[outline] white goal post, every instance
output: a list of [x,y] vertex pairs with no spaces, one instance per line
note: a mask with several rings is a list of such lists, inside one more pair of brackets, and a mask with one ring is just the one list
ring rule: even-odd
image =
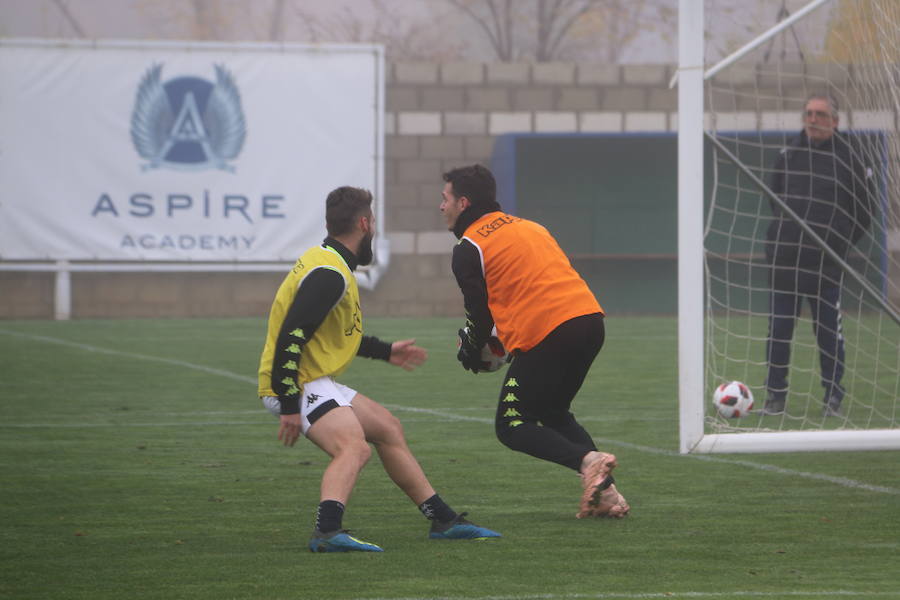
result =
[[[705,45],[711,28],[704,0],[679,0],[678,127],[678,344],[680,453],[750,453],[900,449],[900,322],[896,306],[900,273],[895,255],[899,253],[895,169],[887,164],[897,160],[900,101],[895,72],[900,43],[900,9],[890,5],[896,0],[865,0],[865,10],[888,12],[886,30],[876,33],[888,50],[829,64],[809,64],[794,30],[818,12],[817,31],[824,40],[823,9],[830,10],[829,35],[833,44],[839,16],[858,29],[873,15],[848,16],[829,0],[812,0],[791,15],[782,7],[775,25],[723,58],[712,59]],[[879,180],[872,229],[847,261],[833,255],[842,270],[845,306],[840,306],[838,338],[845,334],[847,346],[845,406],[840,418],[822,418],[816,342],[801,323],[810,323],[809,316],[798,318],[793,343],[798,361],[785,415],[726,420],[716,415],[711,400],[714,386],[730,379],[740,379],[752,388],[758,410],[766,400],[765,370],[767,357],[768,307],[760,307],[769,296],[763,248],[771,203],[778,205],[830,256],[835,253],[766,186],[771,161],[800,130],[800,114],[807,97],[823,91],[853,105],[841,107],[841,129],[869,144],[860,158],[875,164]],[[799,74],[777,61],[761,65],[763,53],[767,62],[777,36],[796,42],[803,66]],[[737,84],[712,85],[719,80]]]

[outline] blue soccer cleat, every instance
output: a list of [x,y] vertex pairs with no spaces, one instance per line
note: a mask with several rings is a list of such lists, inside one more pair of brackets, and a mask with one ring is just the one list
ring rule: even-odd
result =
[[354,551],[365,552],[383,552],[383,549],[376,545],[358,539],[350,535],[347,530],[340,530],[326,534],[315,530],[309,542],[309,548],[311,552],[350,552]]
[[467,513],[460,513],[454,520],[447,522],[432,521],[429,538],[434,539],[469,539],[480,540],[490,538],[497,538],[502,537],[500,533],[479,526],[470,522],[464,518]]

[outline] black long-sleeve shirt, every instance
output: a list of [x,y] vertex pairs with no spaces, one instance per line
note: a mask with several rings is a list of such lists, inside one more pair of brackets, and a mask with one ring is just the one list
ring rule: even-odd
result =
[[[291,392],[289,387],[281,383],[286,378],[296,380],[304,346],[307,340],[311,339],[328,314],[340,299],[345,289],[345,283],[341,274],[331,269],[315,269],[303,279],[282,324],[279,335],[279,339],[300,328],[305,334],[302,340],[293,338],[299,349],[299,354],[292,355],[284,350],[290,344],[282,343],[277,344],[273,362],[272,379],[273,390],[277,393],[280,401],[282,414],[299,414],[299,391]],[[375,337],[363,335],[357,355],[364,357],[389,361],[391,353],[391,344]],[[357,257],[351,251],[338,241],[329,237],[322,244],[331,247],[339,253],[353,272],[358,265]],[[284,366],[293,363],[298,367],[289,369]],[[296,384],[293,388],[299,390]]]
[[[470,338],[477,349],[482,347],[491,335],[494,325],[494,320],[489,308],[487,286],[478,249],[465,239],[461,239],[452,252],[451,264],[452,270],[462,293]],[[499,206],[492,205],[481,209],[471,206],[460,214],[452,231],[457,238],[461,238],[468,227],[477,220],[489,212],[500,210]]]
[[[846,258],[850,247],[860,239],[871,224],[872,203],[869,185],[871,171],[867,168],[859,151],[837,130],[828,140],[818,144],[810,140],[804,132],[792,140],[776,160],[770,180],[770,188],[842,258]],[[771,205],[773,217],[767,232],[766,254],[770,264],[785,270],[789,268],[809,270],[837,279],[840,273],[840,267],[808,238],[796,222],[784,215],[779,205],[772,200]]]

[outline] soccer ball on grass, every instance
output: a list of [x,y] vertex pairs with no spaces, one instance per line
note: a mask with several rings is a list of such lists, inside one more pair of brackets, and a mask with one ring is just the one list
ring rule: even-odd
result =
[[752,410],[754,401],[752,393],[746,385],[738,381],[731,382],[722,384],[715,389],[713,400],[713,404],[720,415],[726,418],[737,418],[745,416]]

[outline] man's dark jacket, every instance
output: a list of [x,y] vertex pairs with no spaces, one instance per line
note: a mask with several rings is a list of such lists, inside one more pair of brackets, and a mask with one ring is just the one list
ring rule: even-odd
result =
[[[850,247],[858,241],[870,226],[872,209],[868,184],[871,172],[867,168],[859,151],[843,134],[836,131],[830,139],[818,144],[811,141],[803,131],[784,148],[775,163],[770,180],[770,188],[843,259],[847,257]],[[781,282],[791,287],[797,270],[816,275],[820,273],[833,281],[839,281],[841,270],[837,263],[827,256],[775,202],[770,200],[773,217],[767,232],[766,255],[769,263],[775,266],[775,284]]]

